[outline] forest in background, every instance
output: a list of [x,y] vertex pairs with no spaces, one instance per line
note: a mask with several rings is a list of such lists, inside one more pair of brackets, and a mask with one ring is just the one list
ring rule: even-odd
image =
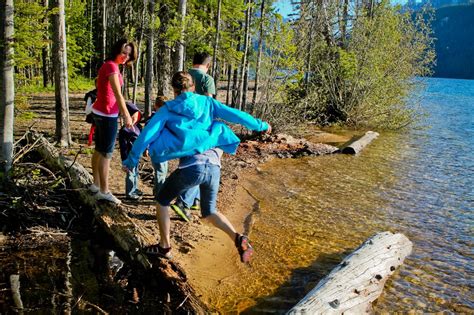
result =
[[294,3],[295,14],[287,22],[274,10],[272,0],[124,0],[0,0],[1,7],[2,89],[0,101],[0,117],[3,121],[2,142],[3,161],[7,161],[12,141],[14,116],[28,107],[22,93],[54,88],[56,96],[56,137],[60,145],[66,146],[71,142],[68,121],[68,90],[82,88],[76,83],[86,80],[90,89],[97,71],[109,48],[118,38],[126,37],[138,43],[139,57],[134,67],[125,71],[124,96],[137,101],[138,88],[142,88],[145,115],[150,114],[152,101],[156,95],[170,95],[170,78],[175,71],[190,68],[192,55],[198,51],[206,51],[213,55],[213,65],[210,73],[225,91],[225,103],[270,121],[278,130],[298,122],[312,122],[320,124],[337,124],[355,128],[399,129],[411,123],[416,115],[414,108],[407,100],[407,96],[419,83],[413,77],[430,75],[434,59],[433,39],[430,24],[434,13],[423,10],[414,15],[385,0],[305,0]]

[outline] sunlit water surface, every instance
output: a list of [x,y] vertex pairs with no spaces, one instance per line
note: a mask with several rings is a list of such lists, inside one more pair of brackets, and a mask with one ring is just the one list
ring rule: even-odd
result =
[[274,160],[262,166],[258,174],[249,178],[246,187],[260,202],[251,233],[257,255],[250,268],[245,268],[231,279],[225,279],[215,296],[208,297],[212,306],[221,312],[284,313],[300,300],[327,273],[350,252],[371,235],[384,230],[404,233],[414,244],[414,250],[400,270],[387,282],[384,292],[374,307],[377,312],[411,311],[431,312],[440,311],[474,313],[473,282],[474,257],[473,248],[474,160],[472,150],[474,146],[474,81],[438,79],[427,79],[427,88],[422,95],[422,107],[429,114],[422,123],[429,127],[396,134],[384,133],[358,156],[335,155],[291,160]]

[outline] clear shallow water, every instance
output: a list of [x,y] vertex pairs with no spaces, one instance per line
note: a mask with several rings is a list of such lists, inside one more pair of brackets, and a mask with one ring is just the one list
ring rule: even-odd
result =
[[219,293],[209,299],[212,305],[221,312],[282,313],[290,308],[343,258],[368,237],[380,231],[387,230],[404,233],[414,244],[414,250],[402,267],[387,284],[383,294],[375,306],[375,312],[412,311],[431,312],[440,311],[474,313],[474,307],[474,179],[474,158],[472,152],[474,144],[474,81],[439,79],[426,79],[427,88],[422,95],[422,107],[429,114],[422,123],[428,127],[396,134],[383,134],[358,156],[335,155],[294,160],[275,160],[263,166],[258,174],[248,179],[246,187],[260,202],[251,233],[256,248],[257,256],[251,267],[222,283]]

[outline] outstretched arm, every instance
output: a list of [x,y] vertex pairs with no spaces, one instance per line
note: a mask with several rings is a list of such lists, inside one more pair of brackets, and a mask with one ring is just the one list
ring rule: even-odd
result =
[[256,118],[249,114],[240,110],[232,108],[221,103],[214,99],[212,99],[215,116],[229,122],[238,124],[242,125],[251,130],[264,132],[271,133],[271,127],[268,123]]

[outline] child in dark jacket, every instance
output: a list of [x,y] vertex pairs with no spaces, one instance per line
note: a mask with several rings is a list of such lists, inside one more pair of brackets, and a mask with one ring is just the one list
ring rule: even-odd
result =
[[[131,149],[133,144],[140,134],[142,129],[140,122],[139,124],[142,115],[140,111],[134,103],[130,102],[126,102],[126,106],[129,113],[132,119],[133,124],[132,128],[128,128],[124,126],[120,129],[118,137],[119,141],[120,152],[122,161],[126,160]],[[138,164],[136,167],[128,171],[126,175],[125,182],[125,194],[127,199],[134,200],[139,200],[144,193],[138,189]]]

